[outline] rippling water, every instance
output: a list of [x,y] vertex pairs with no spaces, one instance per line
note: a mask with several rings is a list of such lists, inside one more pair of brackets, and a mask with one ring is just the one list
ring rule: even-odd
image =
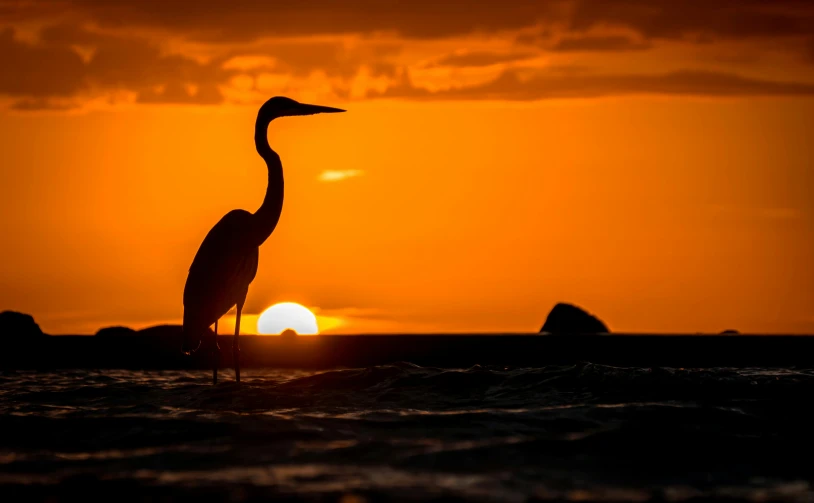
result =
[[370,368],[315,372],[249,369],[240,387],[231,382],[231,371],[224,371],[225,382],[213,387],[207,372],[69,371],[45,372],[0,372],[0,494],[28,500],[87,500],[90,494],[109,501],[192,499],[238,501],[265,500],[269,497],[327,501],[355,501],[448,499],[510,501],[549,500],[683,500],[712,497],[759,501],[774,500],[813,501],[814,415],[811,411],[814,371],[802,369],[721,369],[619,368],[590,364],[533,368],[475,367],[467,369],[425,368],[405,363]]

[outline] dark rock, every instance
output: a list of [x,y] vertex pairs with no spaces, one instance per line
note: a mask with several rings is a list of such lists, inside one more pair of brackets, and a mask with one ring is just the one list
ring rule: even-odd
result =
[[[137,334],[143,336],[179,337],[183,336],[183,325],[175,325],[167,324],[165,325],[159,325],[145,328],[138,331]],[[205,334],[210,336],[214,333],[211,328],[207,328]]]
[[39,326],[34,320],[33,316],[27,314],[11,311],[3,311],[0,315],[0,336],[28,337],[35,336],[42,336],[47,335],[42,332]]
[[285,329],[280,335],[283,339],[288,340],[292,340],[297,338],[298,336],[297,332],[292,329]]
[[540,332],[544,332],[552,334],[588,334],[609,333],[610,331],[604,323],[597,318],[578,307],[568,304],[562,303],[558,303],[550,312]]
[[181,337],[183,334],[183,325],[172,325],[168,324],[166,325],[159,325],[145,328],[138,331],[138,335],[147,336],[162,336]]
[[[135,352],[148,350],[153,354],[152,358],[172,358],[181,354],[183,345],[183,326],[167,324],[148,327],[140,330],[135,330],[131,328],[120,326],[103,328],[95,335],[106,339],[105,344],[122,347],[116,340],[125,341],[131,351]],[[213,335],[212,329],[207,329],[206,335]]]
[[[183,326],[167,324],[148,327],[140,330],[135,330],[129,327],[121,326],[113,326],[100,329],[95,335],[98,336],[160,336],[181,337],[183,333]],[[211,328],[207,332],[210,336],[212,333]]]
[[137,334],[135,330],[131,328],[122,326],[113,326],[107,327],[101,329],[96,332],[95,336],[103,337],[114,336],[133,336]]
[[[167,324],[148,327],[137,331],[131,328],[123,326],[119,326],[107,327],[99,330],[95,336],[137,336],[180,337],[184,334],[182,325],[177,325]],[[212,336],[212,330],[207,328],[207,334]]]
[[183,349],[183,325],[168,325],[160,325],[149,327],[142,329],[137,332],[137,340],[147,340],[151,346],[155,351],[169,354],[173,354]]

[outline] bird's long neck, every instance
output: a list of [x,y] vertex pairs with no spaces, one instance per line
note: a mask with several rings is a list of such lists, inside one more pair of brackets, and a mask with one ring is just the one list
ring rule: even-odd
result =
[[284,194],[284,182],[282,165],[278,154],[271,149],[267,137],[267,131],[270,120],[258,117],[255,128],[255,143],[257,151],[266,163],[268,171],[268,183],[264,201],[260,207],[254,214],[256,223],[255,228],[258,245],[263,243],[271,234],[275,228],[281,216]]

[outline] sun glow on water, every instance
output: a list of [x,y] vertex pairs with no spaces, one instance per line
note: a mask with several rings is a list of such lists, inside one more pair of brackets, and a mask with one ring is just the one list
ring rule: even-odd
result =
[[315,335],[319,333],[319,329],[316,316],[306,307],[293,302],[282,302],[274,305],[265,310],[258,318],[257,329],[257,334],[278,335],[288,329],[293,329],[298,335]]

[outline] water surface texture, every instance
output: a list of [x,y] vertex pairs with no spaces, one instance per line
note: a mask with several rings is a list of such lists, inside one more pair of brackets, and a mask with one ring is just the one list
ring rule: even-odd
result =
[[438,369],[403,363],[368,368],[327,371],[247,370],[239,388],[232,380],[231,370],[221,374],[224,381],[213,388],[205,371],[0,371],[0,493],[16,499],[60,501],[88,500],[89,495],[115,501],[198,499],[202,501],[261,501],[270,498],[316,501],[412,501],[434,499],[520,502],[542,500],[682,501],[701,498],[814,501],[812,457],[814,450],[814,371],[805,369],[732,369],[618,368],[587,363],[536,368],[474,367],[467,369]]

